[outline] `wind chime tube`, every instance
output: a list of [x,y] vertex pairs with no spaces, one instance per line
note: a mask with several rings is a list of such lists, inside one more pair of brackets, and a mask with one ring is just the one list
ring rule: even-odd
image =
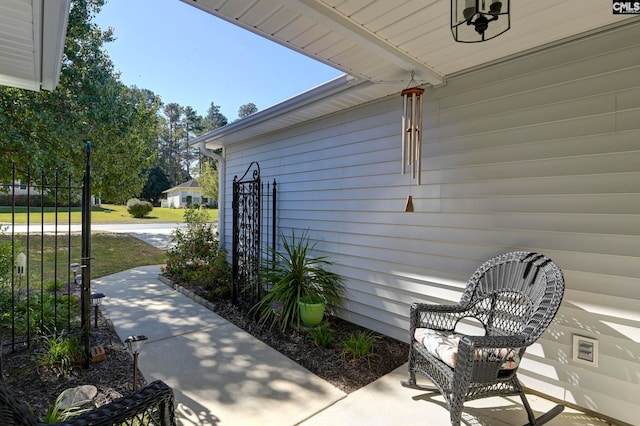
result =
[[407,135],[406,137],[407,131],[406,123],[407,111],[407,97],[403,95],[403,103],[402,126],[402,172],[403,176],[406,172],[407,152]]
[[416,124],[416,134],[417,156],[416,166],[417,168],[417,185],[421,185],[421,171],[422,149],[422,133],[423,111],[423,107],[421,99],[418,103],[418,121]]
[[423,114],[422,103],[422,95],[425,90],[415,87],[403,90],[401,94],[403,98],[402,135],[402,173],[405,174],[407,170],[407,166],[411,168],[412,179],[420,179],[420,168],[422,151],[421,142],[421,130]]
[[414,92],[411,99],[411,156],[412,174],[412,178],[415,179],[416,177],[416,150],[417,146],[416,141],[416,122],[417,98],[417,94]]
[[405,130],[407,134],[407,166],[411,167],[413,160],[413,153],[412,149],[413,145],[412,140],[412,99],[410,96],[406,96],[407,103],[406,118],[407,116],[406,128]]

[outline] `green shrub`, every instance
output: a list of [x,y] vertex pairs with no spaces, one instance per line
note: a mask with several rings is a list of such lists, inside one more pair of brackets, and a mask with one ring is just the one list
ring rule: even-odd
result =
[[50,279],[45,281],[44,287],[45,291],[51,293],[62,290],[64,287],[64,283],[61,281],[54,279]]
[[50,338],[48,337],[43,337],[43,347],[45,351],[37,354],[37,358],[39,365],[47,367],[57,368],[64,376],[68,375],[70,370],[75,366],[80,365],[84,359],[84,355],[80,339],[76,336],[70,336],[64,333]]
[[374,343],[377,337],[373,332],[367,331],[356,333],[350,334],[345,340],[341,342],[342,352],[343,357],[349,358],[353,362],[365,358],[368,360],[373,355]]
[[[56,202],[56,197],[49,195],[32,194],[28,196],[25,194],[18,194],[14,195],[10,194],[0,193],[0,206],[10,206],[14,203],[16,207],[27,207],[27,206],[40,208],[41,206],[46,207],[68,207],[68,199],[66,194],[60,194]],[[76,194],[72,194],[71,203],[71,207],[81,207],[81,197]]]
[[325,322],[315,327],[309,328],[308,331],[309,334],[317,345],[322,348],[330,348],[333,344],[335,340],[334,333],[329,327],[329,322]]
[[146,216],[153,210],[153,206],[150,202],[146,201],[141,201],[137,199],[130,199],[127,203],[127,210],[129,214],[136,218],[142,218]]
[[[54,330],[61,330],[67,328],[70,319],[72,325],[77,321],[77,317],[79,313],[79,306],[76,297],[64,295],[55,297],[51,295],[45,294],[42,299],[37,295],[16,302],[14,310],[8,309],[0,313],[0,325],[10,328],[13,323],[16,334],[25,336],[29,333],[53,333]],[[11,303],[9,299],[6,303]],[[0,301],[5,299],[3,296]],[[71,318],[68,317],[70,312]]]
[[[12,250],[12,245],[11,236],[5,236],[8,226],[0,225],[0,280],[4,282],[10,278],[13,269]],[[15,242],[15,246],[13,250],[17,255],[22,249],[20,241],[16,239]]]
[[231,267],[227,261],[227,252],[219,246],[218,238],[211,226],[209,214],[205,208],[186,209],[184,216],[186,226],[175,229],[172,233],[172,244],[167,254],[167,263],[163,268],[162,273],[176,282],[187,287],[200,287],[206,290],[211,299],[226,299],[231,295],[232,278]]

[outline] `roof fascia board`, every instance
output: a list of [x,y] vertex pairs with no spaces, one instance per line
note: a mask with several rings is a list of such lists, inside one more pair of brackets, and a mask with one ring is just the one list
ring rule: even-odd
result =
[[402,68],[408,72],[413,71],[421,80],[434,86],[444,84],[445,76],[413,57],[399,50],[352,20],[321,3],[314,0],[277,0],[282,4],[308,18],[317,22],[335,32],[343,35],[368,50],[393,64]]
[[258,112],[240,120],[233,122],[213,131],[190,140],[190,145],[194,146],[205,143],[209,149],[222,148],[224,144],[216,144],[215,141],[234,133],[273,119],[288,113],[309,104],[320,101],[335,94],[351,88],[365,84],[374,84],[366,80],[359,80],[349,75],[345,74],[332,80],[286,100],[264,110]]
[[44,0],[32,0],[32,20],[33,42],[33,80],[34,78],[33,90],[39,91],[42,80],[42,54],[43,48],[42,44],[43,40],[43,10],[44,6],[43,4]]
[[46,90],[54,90],[59,83],[62,66],[62,61],[66,36],[70,6],[70,0],[35,0],[34,3],[42,3],[42,32],[41,74],[42,88]]

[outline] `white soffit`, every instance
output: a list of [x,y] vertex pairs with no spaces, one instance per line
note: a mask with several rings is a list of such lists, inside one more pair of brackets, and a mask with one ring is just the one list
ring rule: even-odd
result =
[[450,29],[450,0],[242,0],[181,0],[211,14],[334,67],[354,76],[374,82],[386,82],[409,81],[410,72],[415,71],[418,82],[435,85],[440,84],[447,76],[570,37],[630,19],[638,19],[636,15],[613,15],[611,2],[600,0],[511,0],[511,29],[501,37],[482,43],[467,44],[454,42]]
[[52,90],[57,86],[59,80],[70,5],[70,0],[1,0],[0,5],[0,85],[4,85],[37,91],[41,89]]
[[313,103],[307,92],[299,99],[295,98],[215,131],[203,138],[211,148],[228,144],[293,125],[371,100],[398,93],[409,84],[412,70],[418,83],[436,85],[446,83],[447,77],[611,27],[640,19],[637,15],[613,15],[611,2],[600,0],[511,0],[511,29],[503,35],[483,43],[466,44],[454,42],[450,29],[450,0],[214,0],[180,0],[206,12],[343,71],[356,79],[338,91],[333,87],[331,96],[325,97],[320,90],[309,91],[317,95]]

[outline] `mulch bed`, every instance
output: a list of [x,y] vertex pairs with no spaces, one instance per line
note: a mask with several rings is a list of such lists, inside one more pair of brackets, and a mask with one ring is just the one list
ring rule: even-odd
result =
[[[34,359],[33,352],[23,347],[13,351],[5,344],[2,359],[3,379],[19,399],[30,405],[37,416],[42,419],[47,409],[63,390],[81,385],[94,385],[98,390],[95,404],[102,405],[130,392],[132,388],[133,370],[133,361],[124,344],[103,316],[99,315],[98,329],[91,329],[91,345],[103,345],[106,353],[106,360],[96,363],[91,363],[88,369],[77,366],[66,376],[56,369],[38,366]],[[374,381],[405,363],[408,356],[408,344],[378,334],[370,357],[354,359],[344,355],[338,343],[326,349],[317,346],[306,330],[290,330],[285,333],[259,326],[228,302],[216,302],[214,312],[241,328],[346,393],[352,392]],[[340,342],[352,334],[369,330],[333,316],[329,321],[336,342]],[[138,387],[147,384],[143,376],[138,372]]]
[[[94,401],[97,405],[103,405],[132,391],[133,375],[133,360],[125,345],[103,317],[99,315],[98,329],[93,328],[93,318],[90,339],[91,345],[102,345],[106,354],[106,360],[90,364],[88,370],[75,365],[66,376],[57,368],[39,366],[35,357],[41,349],[36,341],[30,350],[23,345],[17,345],[13,352],[6,341],[3,348],[2,363],[3,378],[5,382],[18,399],[28,404],[39,419],[43,419],[48,407],[53,404],[60,393],[67,389],[82,385],[93,385],[99,391]],[[137,376],[138,388],[146,384],[144,377],[140,373]]]
[[374,343],[373,352],[370,357],[355,359],[343,354],[339,343],[351,335],[369,331],[367,329],[336,317],[331,317],[329,329],[334,333],[335,344],[328,348],[322,348],[315,344],[312,338],[304,328],[299,331],[290,329],[285,334],[274,328],[258,327],[255,321],[249,319],[230,303],[217,303],[214,311],[231,322],[325,380],[329,382],[346,393],[350,393],[372,382],[407,362],[408,358],[408,344],[399,341],[386,336],[378,335]]

